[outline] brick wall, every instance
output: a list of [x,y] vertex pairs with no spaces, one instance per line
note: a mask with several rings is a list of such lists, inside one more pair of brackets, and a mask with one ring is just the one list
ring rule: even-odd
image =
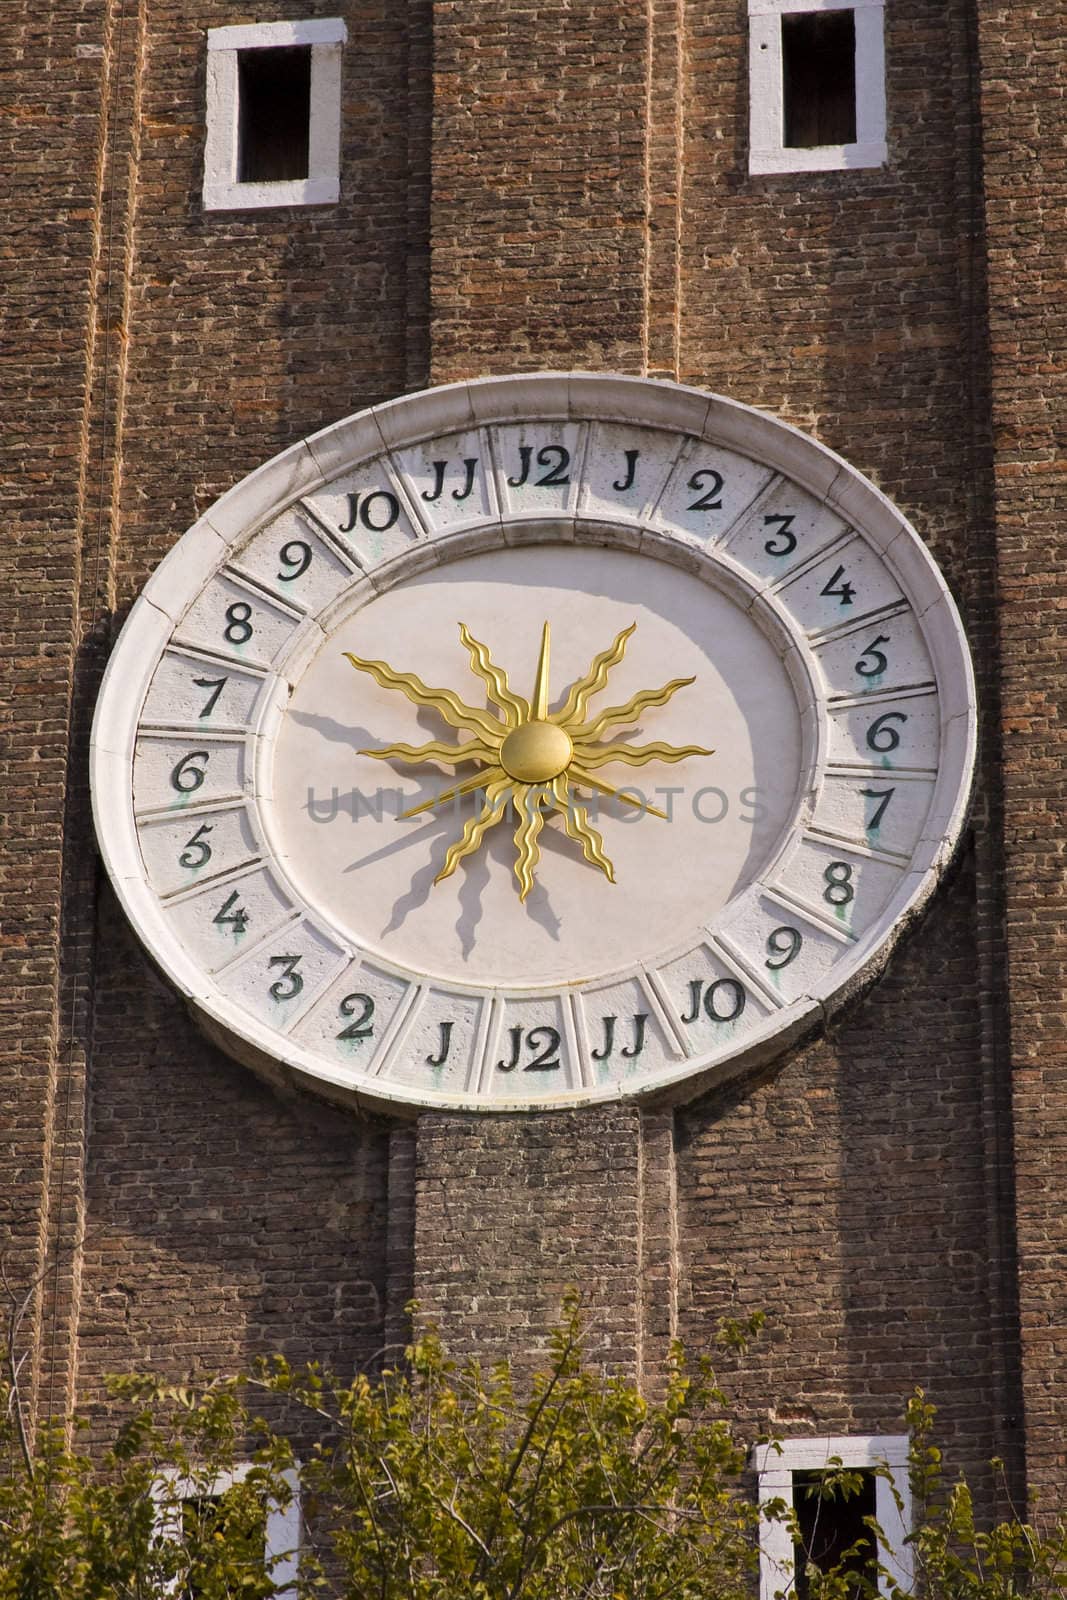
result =
[[134,0],[63,0],[51,8],[9,5],[0,19],[0,67],[13,102],[5,153],[16,176],[2,249],[12,282],[3,401],[14,444],[5,533],[16,573],[3,638],[15,725],[4,772],[10,809],[0,883],[18,981],[5,998],[5,1133],[0,1180],[11,1281],[25,1284],[48,1258],[35,1336],[42,1410],[62,1411],[76,1384],[91,1398],[108,1369],[233,1365],[280,1344],[350,1366],[381,1347],[387,1318],[387,1132],[299,1099],[283,1104],[205,1043],[170,992],[151,975],[98,873],[92,852],[84,756],[93,697],[109,641],[147,575],[197,513],[262,458],[342,414],[425,382],[428,14],[425,5],[280,3],[272,16],[345,15],[348,27],[342,205],[304,210],[205,214],[200,207],[206,27],[254,18],[220,2],[199,7]]
[[1063,1375],[1067,1353],[1067,1223],[1063,1201],[1067,1120],[1067,948],[1064,937],[1065,702],[1067,698],[1067,578],[1067,471],[1063,421],[1067,384],[1063,266],[1067,244],[1067,106],[1061,56],[1067,12],[1061,0],[1044,0],[1036,6],[980,12],[992,384],[1003,707],[1007,967],[1011,1005],[1023,1366],[1028,1460],[1034,1498],[1062,1506],[1067,1469]]
[[[961,1464],[974,1474],[994,1451],[1021,1465],[1012,1271],[997,823],[999,796],[987,366],[975,43],[969,5],[893,4],[887,22],[891,162],[883,171],[748,177],[745,7],[713,0],[643,9],[463,4],[435,10],[434,198],[431,276],[434,378],[442,380],[485,370],[585,364],[664,373],[778,411],[843,452],[910,512],[944,566],[969,623],[982,670],[986,733],[972,853],[956,883],[886,979],[830,1040],[786,1062],[763,1084],[704,1101],[678,1118],[675,1173],[664,1150],[643,1165],[665,1192],[677,1184],[675,1273],[679,1328],[696,1347],[708,1345],[718,1317],[742,1308],[767,1310],[771,1331],[736,1378],[740,1400],[760,1425],[773,1415],[798,1430],[894,1431],[912,1385],[923,1382],[941,1407]],[[496,1154],[483,1170],[522,1254],[508,1262],[531,1304],[559,1273],[553,1208],[530,1235],[530,1189],[545,1182],[545,1163],[528,1149],[520,1197],[496,1196]],[[471,1138],[455,1133],[471,1178],[469,1214],[451,1187],[449,1238],[484,1226]],[[639,1234],[631,1159],[594,1223]],[[449,1189],[453,1160],[426,1126],[419,1147]],[[490,1316],[478,1337],[503,1348],[503,1322]],[[635,1286],[634,1362],[643,1325]],[[644,117],[644,138],[634,139],[634,110]]]

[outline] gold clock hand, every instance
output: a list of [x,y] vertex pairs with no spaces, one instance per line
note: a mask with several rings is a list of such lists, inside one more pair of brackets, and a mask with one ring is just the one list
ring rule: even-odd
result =
[[399,814],[398,820],[409,818],[431,809],[448,800],[466,794],[504,778],[503,770],[496,765],[482,769],[472,777]]
[[543,626],[542,639],[533,692],[531,718],[537,721],[546,721],[548,712],[548,692],[550,645],[550,623],[546,620]]
[[589,787],[615,798],[630,806],[650,813],[669,821],[668,814],[645,801],[634,800],[630,796],[600,779],[595,777],[584,769],[572,762],[568,772],[572,781]]

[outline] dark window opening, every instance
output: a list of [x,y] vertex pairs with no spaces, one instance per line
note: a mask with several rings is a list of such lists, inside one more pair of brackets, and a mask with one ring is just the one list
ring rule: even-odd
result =
[[311,46],[278,47],[238,51],[238,181],[247,182],[307,179],[309,171],[309,151]]
[[854,143],[856,134],[855,18],[852,10],[836,10],[824,12],[782,15],[782,35],[785,147],[801,148]]
[[194,1553],[180,1591],[180,1600],[204,1600],[207,1595],[217,1593],[218,1576],[213,1570],[214,1562],[210,1554],[205,1558],[200,1554],[216,1543],[224,1547],[228,1562],[232,1563],[240,1575],[261,1572],[266,1544],[266,1515],[262,1507],[224,1492],[220,1495],[203,1496],[182,1501],[182,1534],[188,1548]]
[[831,1499],[820,1492],[823,1480],[833,1473],[797,1470],[793,1474],[793,1503],[801,1537],[794,1549],[796,1600],[808,1600],[810,1585],[806,1565],[809,1560],[823,1573],[840,1563],[848,1552],[859,1546],[843,1565],[843,1571],[874,1584],[877,1580],[875,1539],[863,1519],[876,1516],[876,1476],[872,1470],[855,1473],[862,1481],[859,1493],[844,1498],[840,1489],[835,1489]]

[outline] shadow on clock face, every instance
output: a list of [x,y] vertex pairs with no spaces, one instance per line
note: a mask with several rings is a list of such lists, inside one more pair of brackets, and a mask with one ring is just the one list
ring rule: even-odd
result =
[[[340,623],[297,684],[275,748],[274,821],[297,886],[307,899],[359,943],[412,970],[474,983],[568,983],[621,970],[678,944],[701,928],[772,856],[797,804],[803,756],[799,710],[776,645],[732,598],[678,568],[630,552],[548,544],[486,553],[434,569],[376,597]],[[714,753],[632,764],[623,755],[590,769],[592,776],[668,813],[668,820],[591,790],[567,770],[567,797],[615,871],[613,884],[577,838],[567,836],[562,812],[545,813],[532,889],[521,901],[515,874],[517,816],[510,802],[448,877],[437,883],[452,847],[483,813],[485,794],[458,797],[412,819],[398,814],[479,771],[476,763],[416,762],[358,754],[400,742],[416,748],[432,740],[450,745],[476,737],[349,664],[344,651],[378,660],[435,688],[448,688],[479,715],[504,716],[459,638],[460,622],[484,645],[514,692],[531,700],[544,621],[551,623],[548,713],[561,711],[569,689],[633,622],[637,626],[590,696],[576,738],[605,711],[681,677],[695,681],[588,739],[583,749],[702,746]]]

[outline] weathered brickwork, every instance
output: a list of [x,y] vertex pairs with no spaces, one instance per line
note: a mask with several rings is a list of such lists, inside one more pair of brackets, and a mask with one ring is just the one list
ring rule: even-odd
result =
[[[460,1351],[533,1360],[566,1287],[585,1291],[600,1355],[655,1390],[673,1333],[704,1349],[720,1315],[764,1308],[769,1330],[731,1378],[745,1417],[799,1431],[893,1431],[915,1382],[939,1403],[955,1462],[976,1476],[996,1451],[1018,1485],[1061,1498],[1067,1488],[1064,1436],[1064,1131],[1063,651],[1064,125],[1065,0],[993,11],[970,0],[895,0],[886,8],[890,162],[884,170],[748,177],[746,30],[743,0],[274,0],[270,18],[345,17],[342,197],[337,207],[203,213],[204,28],[269,18],[218,0],[61,0],[47,9],[11,0],[0,15],[1,148],[13,177],[1,250],[8,280],[0,388],[7,446],[3,647],[9,716],[0,874],[6,945],[0,1208],[9,1271],[22,1283],[47,1266],[33,1326],[41,1412],[98,1397],[109,1369],[215,1370],[274,1347],[352,1367],[403,1336],[412,1292]],[[91,855],[84,753],[92,698],[113,632],[151,569],[214,497],[290,441],[368,403],[469,374],[574,366],[672,376],[778,412],[842,452],[910,513],[947,573],[970,629],[980,676],[984,747],[974,821],[953,880],[880,983],[836,1028],[763,1076],[674,1113],[623,1106],[540,1118],[434,1116],[397,1128],[272,1092],[207,1045],[138,951]]]
[[[6,303],[4,413],[12,445],[4,498],[12,574],[3,640],[14,731],[5,760],[4,912],[16,982],[5,995],[3,1216],[11,1281],[27,1284],[47,1260],[35,1351],[42,1410],[63,1410],[75,1387],[93,1396],[105,1371],[146,1362],[169,1369],[231,1365],[281,1343],[351,1366],[379,1349],[385,1328],[387,1133],[298,1100],[284,1106],[204,1043],[174,998],[148,971],[93,862],[86,776],[87,721],[108,642],[147,575],[197,513],[263,457],[341,414],[426,381],[425,249],[428,14],[425,6],[278,4],[274,16],[345,15],[352,43],[346,62],[343,205],[305,210],[204,214],[201,202],[206,27],[251,19],[227,6],[71,0],[49,8],[11,5],[0,18],[1,68],[11,104],[4,165],[17,176],[2,248],[13,289]],[[91,1051],[90,1111],[81,1068]]]
[[1061,1503],[1067,1474],[1064,1380],[1067,1351],[1067,1216],[1063,1198],[1067,1169],[1067,963],[1064,823],[1067,807],[1064,706],[1067,701],[1067,458],[1064,444],[1067,308],[1062,272],[1067,244],[1067,101],[1061,57],[1067,11],[1061,0],[1032,8],[979,9],[985,161],[997,542],[1003,675],[1004,799],[1007,959],[1011,1008],[1025,1420],[1032,1486],[1037,1494]]

